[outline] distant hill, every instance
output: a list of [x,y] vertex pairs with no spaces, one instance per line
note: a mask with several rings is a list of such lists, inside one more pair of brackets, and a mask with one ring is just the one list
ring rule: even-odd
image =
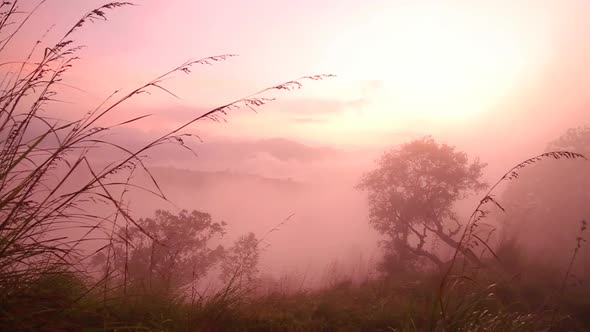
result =
[[204,161],[214,160],[219,161],[234,161],[252,158],[261,154],[266,154],[278,160],[288,162],[288,161],[309,162],[325,160],[339,154],[338,150],[327,147],[312,147],[298,142],[283,138],[270,138],[270,139],[235,141],[230,140],[205,142],[195,146],[197,152]]
[[164,185],[173,187],[184,188],[189,187],[193,190],[199,191],[209,189],[213,187],[221,187],[230,188],[239,186],[243,188],[254,187],[259,189],[289,191],[299,191],[308,188],[309,184],[289,178],[276,178],[266,177],[254,174],[241,173],[232,171],[200,171],[174,168],[170,167],[155,167],[150,169],[153,176]]

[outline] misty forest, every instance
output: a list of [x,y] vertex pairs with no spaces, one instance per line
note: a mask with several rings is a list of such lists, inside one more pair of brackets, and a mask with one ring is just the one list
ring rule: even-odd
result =
[[156,1],[120,2],[48,0],[12,0],[0,2],[0,331],[590,331],[590,161],[590,21],[586,20],[590,4],[578,1],[314,1]]

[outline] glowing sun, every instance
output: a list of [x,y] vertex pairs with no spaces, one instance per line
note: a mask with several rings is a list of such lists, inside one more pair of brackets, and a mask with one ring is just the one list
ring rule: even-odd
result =
[[531,51],[526,48],[517,26],[508,24],[498,17],[492,18],[431,3],[427,5],[409,5],[382,11],[363,23],[352,27],[327,46],[322,65],[345,79],[356,80],[378,80],[383,82],[382,89],[373,101],[375,106],[386,110],[391,115],[410,114],[444,120],[455,120],[470,116],[491,106],[514,86],[530,64]]

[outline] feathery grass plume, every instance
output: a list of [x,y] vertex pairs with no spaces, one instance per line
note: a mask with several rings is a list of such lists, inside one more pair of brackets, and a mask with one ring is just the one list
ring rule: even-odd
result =
[[572,275],[572,270],[577,256],[582,246],[583,242],[586,242],[586,240],[583,236],[587,228],[587,223],[585,220],[581,220],[580,225],[580,229],[578,235],[576,239],[576,245],[573,250],[568,266],[563,278],[559,291],[559,297],[557,305],[551,317],[551,327],[555,326],[557,316],[561,308],[561,301],[565,293],[568,280]]
[[[490,203],[505,212],[504,208],[494,197],[493,192],[503,182],[517,179],[521,170],[529,166],[546,159],[577,159],[588,160],[583,154],[567,151],[550,151],[525,160],[516,165],[509,170],[495,183],[490,188],[478,204],[470,216],[459,241],[461,247],[466,251],[472,251],[475,246],[481,245],[495,257],[497,257],[494,251],[489,245],[489,234],[486,240],[476,234],[480,221],[489,215],[490,211],[484,208]],[[450,281],[453,269],[463,252],[457,248],[454,252],[451,261],[440,282],[438,292],[438,307],[441,313],[443,322],[447,319],[447,306],[445,303],[445,296],[448,294],[447,290],[454,281]],[[456,280],[461,280],[462,285],[467,281],[475,281],[476,274],[472,276],[465,275],[467,265],[472,261],[463,258],[463,266]],[[476,273],[480,266],[475,266]],[[433,308],[432,317],[434,317],[434,310],[437,308]]]

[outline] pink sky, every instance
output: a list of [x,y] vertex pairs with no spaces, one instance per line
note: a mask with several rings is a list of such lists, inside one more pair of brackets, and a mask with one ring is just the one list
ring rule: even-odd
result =
[[[231,115],[228,124],[202,124],[197,129],[212,137],[256,138],[281,137],[328,145],[388,144],[426,134],[433,134],[456,143],[475,138],[485,143],[514,137],[497,137],[499,132],[511,132],[528,124],[526,135],[535,143],[542,137],[555,136],[567,128],[587,121],[586,111],[587,61],[590,43],[584,38],[590,30],[590,21],[585,18],[590,6],[587,1],[334,1],[238,1],[149,0],[138,2],[138,6],[119,9],[109,14],[110,22],[87,26],[74,37],[89,47],[82,52],[83,59],[70,74],[69,83],[85,91],[69,90],[65,96],[76,104],[60,107],[65,110],[93,107],[116,89],[128,90],[191,58],[227,53],[241,55],[223,63],[196,69],[191,76],[177,74],[165,85],[182,97],[180,101],[160,93],[140,97],[122,109],[122,117],[149,112],[156,115],[137,128],[146,131],[161,131],[181,123],[207,108],[229,101],[265,87],[307,74],[332,73],[339,77],[327,81],[307,83],[301,91],[272,94],[280,100],[263,107],[257,115],[245,110]],[[56,24],[46,41],[54,41],[88,10],[105,3],[97,0],[78,1],[48,0],[26,33],[34,40],[43,34],[45,26]]]

